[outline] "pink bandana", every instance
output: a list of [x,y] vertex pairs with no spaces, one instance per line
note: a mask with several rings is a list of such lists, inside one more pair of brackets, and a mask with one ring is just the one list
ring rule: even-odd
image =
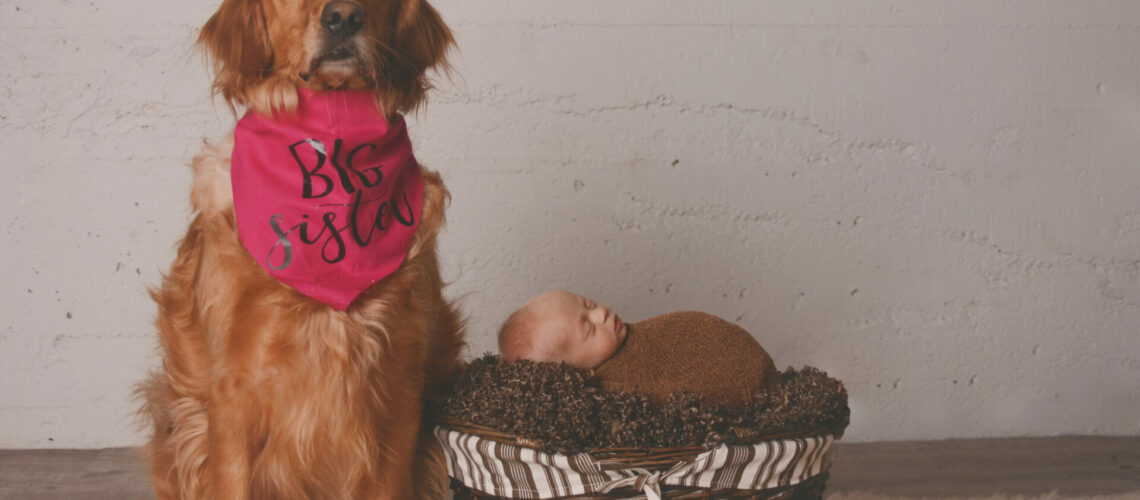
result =
[[231,167],[234,206],[240,242],[269,274],[306,295],[343,311],[365,290],[397,269],[405,258],[421,215],[423,184],[402,116],[388,123],[380,113],[370,90],[317,92],[300,89],[296,116],[280,115],[271,120],[250,111],[236,125]]

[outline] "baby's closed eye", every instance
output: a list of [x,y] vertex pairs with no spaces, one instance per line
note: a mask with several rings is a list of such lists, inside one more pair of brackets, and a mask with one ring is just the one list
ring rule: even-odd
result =
[[587,317],[583,319],[584,325],[584,331],[586,335],[592,335],[596,329],[596,324]]

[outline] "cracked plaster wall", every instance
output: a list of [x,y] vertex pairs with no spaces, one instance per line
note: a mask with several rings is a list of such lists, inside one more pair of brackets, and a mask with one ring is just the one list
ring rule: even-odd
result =
[[[506,314],[532,294],[554,287],[573,289],[613,306],[630,321],[677,309],[702,309],[735,321],[754,333],[782,366],[817,365],[848,383],[854,415],[848,439],[864,440],[1068,434],[1138,434],[1140,428],[1140,11],[1132,0],[1052,1],[707,1],[653,0],[605,1],[437,0],[459,39],[454,81],[442,81],[428,108],[408,121],[420,161],[442,172],[454,195],[441,251],[451,297],[459,298],[470,319],[471,355],[494,349],[493,333]],[[220,137],[233,123],[224,104],[209,101],[207,75],[190,44],[217,2],[0,0],[0,163],[4,176],[0,284],[0,447],[101,447],[139,444],[129,391],[155,361],[148,286],[156,284],[187,221],[188,162],[204,137]]]

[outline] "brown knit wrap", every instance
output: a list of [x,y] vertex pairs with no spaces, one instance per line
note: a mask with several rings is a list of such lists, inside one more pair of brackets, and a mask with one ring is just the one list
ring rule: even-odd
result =
[[625,392],[635,391],[645,393],[657,403],[665,401],[671,393],[691,392],[712,402],[733,406],[745,403],[753,394],[772,388],[779,382],[779,375],[770,356],[749,333],[737,325],[707,313],[687,311],[664,314],[628,326],[630,331],[625,343],[612,358],[595,369],[605,388]]

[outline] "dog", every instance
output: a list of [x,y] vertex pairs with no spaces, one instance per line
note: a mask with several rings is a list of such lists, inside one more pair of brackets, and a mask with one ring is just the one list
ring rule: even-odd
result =
[[[462,368],[463,322],[456,308],[444,298],[435,245],[449,195],[438,174],[410,163],[405,176],[417,191],[377,213],[369,236],[377,236],[394,213],[407,238],[391,246],[403,253],[388,261],[397,264],[335,307],[270,273],[299,258],[289,252],[320,239],[316,255],[329,262],[330,246],[350,240],[336,215],[296,224],[279,232],[271,249],[280,260],[267,262],[254,253],[234,201],[260,197],[238,190],[238,148],[233,138],[207,146],[193,161],[194,177],[190,199],[195,212],[169,272],[151,293],[158,306],[157,325],[163,363],[138,388],[143,417],[152,433],[146,450],[158,499],[382,499],[441,498],[447,489],[446,465],[426,423],[431,403]],[[214,68],[214,89],[234,110],[244,106],[249,120],[292,116],[305,106],[304,96],[364,94],[393,131],[404,124],[400,115],[421,105],[430,86],[426,71],[446,67],[445,57],[455,40],[436,10],[424,0],[225,0],[202,29],[199,40]],[[361,158],[377,147],[353,149],[358,165],[331,169],[338,153],[331,142],[308,141],[304,158],[293,148],[308,189],[331,190],[339,172],[346,188],[381,179],[381,166],[360,167]],[[256,187],[271,183],[249,175],[244,182]],[[305,161],[325,169],[305,171]]]

